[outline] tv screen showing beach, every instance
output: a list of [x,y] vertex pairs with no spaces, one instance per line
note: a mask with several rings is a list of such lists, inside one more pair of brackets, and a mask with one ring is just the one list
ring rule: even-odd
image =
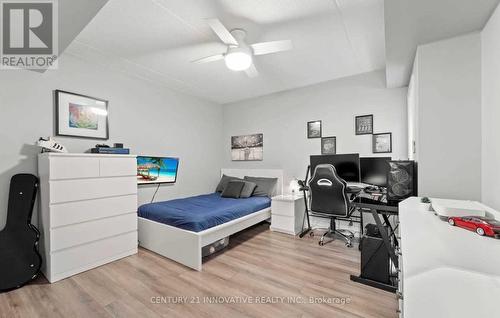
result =
[[162,157],[155,157],[137,156],[137,176],[138,184],[149,184],[168,183],[172,183],[176,182],[179,160],[178,158]]

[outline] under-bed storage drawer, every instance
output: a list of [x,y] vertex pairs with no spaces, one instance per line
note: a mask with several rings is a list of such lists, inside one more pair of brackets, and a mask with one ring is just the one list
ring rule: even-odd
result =
[[83,200],[87,200],[138,193],[137,192],[137,182],[135,176],[125,176],[127,177],[106,178],[86,179],[50,181],[50,204]]
[[137,217],[136,212],[97,220],[76,224],[70,225],[52,229],[51,234],[51,252],[79,245],[128,232],[137,230]]
[[52,281],[56,281],[79,272],[81,272],[117,259],[137,252],[137,231],[131,232],[82,245],[67,249],[51,253],[52,271]]

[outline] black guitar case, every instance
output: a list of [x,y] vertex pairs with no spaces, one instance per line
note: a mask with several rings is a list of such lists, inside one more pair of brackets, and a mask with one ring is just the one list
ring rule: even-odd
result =
[[37,228],[31,224],[31,220],[35,201],[38,190],[38,180],[36,176],[29,174],[18,174],[11,177],[6,226],[0,233],[0,292],[4,292],[10,290],[18,288],[34,279],[40,271],[42,260],[41,256],[38,251],[38,243],[40,234]]

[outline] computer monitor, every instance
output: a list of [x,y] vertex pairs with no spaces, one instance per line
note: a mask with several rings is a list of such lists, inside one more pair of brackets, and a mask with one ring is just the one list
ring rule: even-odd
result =
[[360,182],[360,163],[359,154],[340,154],[336,155],[314,155],[310,156],[311,175],[313,175],[315,167],[319,164],[332,164],[336,169],[338,175],[347,182]]
[[361,182],[364,183],[381,187],[387,187],[387,179],[390,167],[388,162],[393,159],[390,157],[364,157],[366,158],[360,158]]
[[137,156],[137,182],[139,185],[148,184],[175,183],[177,178],[178,169],[179,163],[179,158],[165,157],[157,157],[141,156]]

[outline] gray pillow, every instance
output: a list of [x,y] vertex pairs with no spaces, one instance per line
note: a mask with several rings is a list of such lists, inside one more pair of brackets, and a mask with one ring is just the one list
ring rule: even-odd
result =
[[254,191],[253,196],[266,196],[270,197],[274,194],[277,184],[278,178],[274,178],[256,177],[245,176],[244,179],[245,181],[249,181],[254,183],[258,185]]
[[245,184],[244,181],[229,181],[223,191],[221,195],[221,197],[230,198],[239,198],[242,190]]
[[221,178],[219,183],[215,191],[221,193],[230,181],[237,180],[242,181],[244,180],[236,177],[235,177],[224,175]]
[[256,183],[247,181],[242,181],[244,182],[244,186],[241,192],[240,197],[241,198],[248,198],[252,196],[257,185]]

